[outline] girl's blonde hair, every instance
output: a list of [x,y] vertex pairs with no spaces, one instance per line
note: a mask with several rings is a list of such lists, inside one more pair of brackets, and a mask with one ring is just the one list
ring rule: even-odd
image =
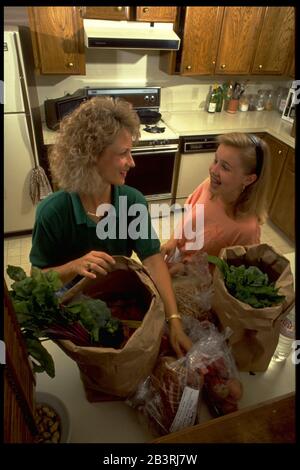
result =
[[256,215],[257,219],[260,224],[264,223],[267,216],[267,197],[269,189],[270,163],[270,152],[268,144],[263,140],[253,134],[248,134],[235,132],[218,136],[218,143],[230,146],[240,149],[240,157],[242,166],[246,174],[256,174],[257,178],[254,182],[245,187],[236,202],[234,210],[236,215]]
[[133,109],[130,103],[120,99],[96,97],[83,103],[69,115],[65,116],[61,123],[57,138],[49,157],[50,167],[53,180],[57,187],[64,190],[89,194],[97,189],[102,180],[96,169],[98,159],[105,148],[113,143],[121,129],[127,129],[132,136],[134,141],[138,140],[140,123],[138,115]]

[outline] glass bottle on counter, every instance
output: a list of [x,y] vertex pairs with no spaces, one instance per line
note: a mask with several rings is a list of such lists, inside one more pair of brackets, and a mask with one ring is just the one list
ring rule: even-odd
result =
[[217,101],[216,112],[220,112],[222,111],[223,103],[223,91],[222,87],[219,86],[217,89]]
[[229,103],[232,97],[233,91],[233,81],[228,82],[230,83],[226,83],[223,85],[223,89],[224,107],[224,111],[227,111]]
[[263,90],[259,90],[258,92],[256,104],[256,109],[257,111],[261,111],[264,110],[265,106],[265,97],[264,92]]
[[280,328],[279,342],[273,356],[273,361],[280,362],[286,360],[290,353],[292,348],[292,344],[295,338],[295,308],[293,308],[289,314],[281,321]]
[[256,96],[252,94],[248,95],[249,104],[248,109],[250,111],[256,111]]
[[269,111],[273,110],[273,95],[271,90],[267,90],[265,97],[265,103],[264,108],[265,106],[265,110]]
[[239,102],[239,111],[246,112],[244,111],[248,111],[249,107],[249,100],[247,96],[241,96]]
[[215,113],[216,111],[218,100],[218,86],[216,83],[213,87],[209,100],[208,107],[207,111],[210,113]]

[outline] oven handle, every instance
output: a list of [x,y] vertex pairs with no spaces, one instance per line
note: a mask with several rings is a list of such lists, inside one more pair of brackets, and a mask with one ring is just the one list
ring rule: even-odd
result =
[[175,153],[178,151],[178,147],[176,146],[172,146],[168,147],[164,147],[163,149],[159,147],[143,148],[142,149],[134,148],[131,149],[131,153],[134,155],[148,155],[152,153]]

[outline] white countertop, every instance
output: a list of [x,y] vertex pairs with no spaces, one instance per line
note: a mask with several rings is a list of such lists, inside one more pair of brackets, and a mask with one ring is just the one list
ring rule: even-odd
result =
[[[52,393],[60,398],[68,409],[71,419],[71,443],[137,443],[150,442],[154,437],[147,428],[136,412],[122,401],[90,403],[86,400],[77,365],[51,340],[44,344],[54,359],[56,372],[55,378],[51,379],[46,373],[36,375],[37,382],[35,390]],[[245,372],[240,372],[240,378],[243,384],[244,393],[239,405],[240,409],[295,391],[295,365],[291,362],[291,354],[285,362],[271,362],[266,372],[253,375]],[[206,405],[202,402],[200,414],[201,423],[211,419]],[[293,275],[295,272],[295,259],[294,252],[284,256],[290,260]]]
[[[181,111],[166,111],[162,113],[163,121],[179,136],[214,134],[220,134],[233,131],[242,132],[266,132],[290,146],[295,148],[295,139],[291,135],[292,124],[282,119],[280,114],[276,111],[258,111],[238,112],[235,114],[230,114],[224,111],[217,113],[209,113],[205,111],[191,111],[183,110]],[[49,130],[44,122],[43,125],[43,137],[45,146],[53,144],[55,140],[56,132]]]
[[292,124],[282,119],[280,115],[277,111],[258,111],[238,112],[234,114],[230,114],[224,111],[217,113],[211,113],[200,111],[167,111],[162,114],[163,121],[174,131],[180,136],[215,134],[220,134],[234,131],[241,132],[266,132],[294,148],[295,146],[295,139],[291,135]]

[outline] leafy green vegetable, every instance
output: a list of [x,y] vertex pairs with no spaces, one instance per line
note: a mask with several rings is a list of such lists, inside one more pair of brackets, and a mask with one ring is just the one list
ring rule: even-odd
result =
[[65,307],[65,310],[69,312],[77,313],[83,326],[90,332],[91,338],[93,342],[98,343],[99,341],[99,330],[106,327],[107,322],[111,319],[111,313],[109,309],[105,303],[99,299],[93,299],[85,297],[81,302],[76,302],[72,303]]
[[212,263],[218,266],[224,277],[225,284],[230,294],[239,300],[250,305],[255,308],[263,308],[278,304],[284,300],[285,296],[278,294],[279,288],[275,288],[275,283],[270,283],[267,274],[262,272],[258,267],[254,266],[245,267],[245,265],[241,265],[237,267],[232,265],[229,266],[227,262],[215,256],[208,255],[208,262]]
[[34,338],[25,337],[25,340],[28,351],[30,351],[30,354],[39,364],[32,360],[34,372],[41,372],[45,371],[52,379],[55,375],[55,368],[54,363],[52,357],[46,349],[41,343],[38,339]]
[[67,305],[62,305],[56,293],[63,285],[57,272],[53,271],[42,272],[39,268],[32,268],[31,276],[27,276],[22,268],[9,265],[7,269],[7,275],[16,282],[12,283],[10,294],[19,324],[26,343],[29,355],[38,362],[33,362],[35,372],[41,372],[46,371],[50,377],[54,377],[55,373],[53,359],[41,343],[41,339],[68,339],[81,346],[87,346],[99,343],[104,346],[118,347],[123,339],[123,330],[121,322],[117,319],[112,317],[110,310],[102,300],[85,297],[79,301]]

